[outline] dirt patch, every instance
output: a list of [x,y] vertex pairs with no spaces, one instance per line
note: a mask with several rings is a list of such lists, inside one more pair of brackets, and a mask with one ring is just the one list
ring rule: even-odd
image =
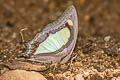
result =
[[[46,77],[50,79],[62,79],[64,78],[59,76],[62,74],[66,74],[67,71],[70,71],[69,76],[71,75],[82,74],[85,79],[92,80],[115,80],[120,79],[120,40],[120,30],[120,4],[119,6],[120,2],[119,0],[77,0],[75,1],[65,0],[18,0],[20,1],[13,0],[0,0],[0,74],[9,69],[6,69],[2,64],[13,61],[19,59],[21,54],[24,50],[24,49],[23,45],[19,42],[21,42],[20,30],[26,27],[29,29],[23,33],[26,41],[30,41],[35,35],[36,33],[41,31],[44,26],[51,22],[52,22],[58,18],[64,11],[69,5],[74,4],[77,10],[78,15],[79,19],[79,33],[76,47],[74,51],[74,53],[78,54],[77,58],[73,61],[72,66],[73,67],[67,68],[66,67],[68,64],[57,65],[56,71],[53,72],[53,68],[51,68],[43,72],[39,72],[41,73]],[[52,77],[50,76],[53,75]]]

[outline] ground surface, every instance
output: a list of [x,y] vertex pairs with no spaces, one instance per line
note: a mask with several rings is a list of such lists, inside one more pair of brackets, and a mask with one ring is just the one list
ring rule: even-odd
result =
[[58,65],[58,66],[54,72],[53,73],[53,68],[46,71],[40,72],[42,74],[47,78],[52,79],[62,80],[64,78],[59,76],[62,74],[67,74],[65,75],[69,77],[71,75],[82,74],[85,79],[92,80],[120,80],[120,30],[120,1],[118,0],[77,0],[73,1],[67,0],[0,0],[0,65],[1,63],[0,70],[0,74],[3,74],[7,69],[1,64],[6,64],[4,63],[14,61],[18,59],[19,59],[20,55],[24,50],[24,48],[22,44],[20,44],[21,41],[20,30],[26,27],[29,29],[23,33],[26,41],[30,40],[34,37],[37,32],[40,32],[45,25],[57,19],[64,11],[69,5],[74,4],[77,10],[78,15],[79,19],[79,33],[76,47],[74,51],[75,54],[78,54],[73,63],[71,71],[70,68],[66,68],[67,64],[62,65]]

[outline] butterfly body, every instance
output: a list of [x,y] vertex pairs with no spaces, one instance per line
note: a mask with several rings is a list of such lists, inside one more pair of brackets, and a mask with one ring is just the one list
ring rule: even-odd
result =
[[[48,63],[56,63],[60,62],[65,63],[72,53],[75,46],[78,32],[78,23],[77,14],[74,6],[70,6],[59,19],[54,22],[50,24],[49,24],[44,28],[42,32],[37,34],[34,38],[34,39],[29,42],[28,45],[27,53],[25,54],[29,59],[27,60],[34,61]],[[65,59],[67,60],[64,60]]]

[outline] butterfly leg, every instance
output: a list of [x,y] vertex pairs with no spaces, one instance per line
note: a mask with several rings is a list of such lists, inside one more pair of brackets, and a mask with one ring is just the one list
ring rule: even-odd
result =
[[77,54],[73,53],[72,57],[69,64],[68,64],[70,68],[70,72],[72,69],[72,65],[73,61],[77,56]]
[[50,67],[53,67],[53,72],[56,70],[57,66],[58,63],[51,63]]

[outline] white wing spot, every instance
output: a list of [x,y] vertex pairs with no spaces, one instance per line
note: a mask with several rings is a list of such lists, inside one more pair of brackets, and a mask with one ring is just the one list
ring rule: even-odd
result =
[[67,20],[68,24],[72,26],[73,26],[73,24],[72,20]]

